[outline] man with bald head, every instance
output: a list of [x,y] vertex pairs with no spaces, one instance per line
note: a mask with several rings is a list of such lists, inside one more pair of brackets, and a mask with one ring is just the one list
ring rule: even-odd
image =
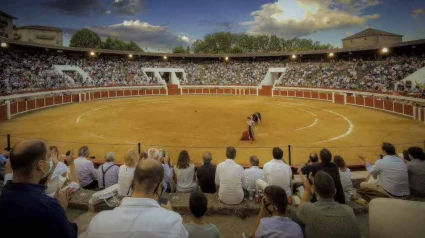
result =
[[202,192],[207,193],[215,193],[216,191],[215,179],[216,167],[215,165],[211,164],[212,158],[212,154],[209,152],[205,152],[203,155],[203,165],[200,166],[197,170],[197,177],[198,183]]
[[56,198],[49,197],[45,192],[46,187],[39,184],[40,180],[47,177],[51,173],[52,167],[52,163],[47,154],[47,148],[44,142],[39,140],[26,140],[17,144],[10,153],[10,161],[13,172],[13,178],[12,182],[7,183],[0,198],[0,224],[2,224],[2,233],[12,235],[15,237],[25,237],[29,234],[34,237],[77,237],[77,226],[69,222],[66,216],[65,210],[67,206],[67,194],[61,191],[56,192]]
[[182,223],[182,219],[180,215],[172,211],[170,201],[165,205],[160,205],[159,202],[163,189],[162,183],[164,176],[164,170],[161,163],[153,159],[147,159],[140,162],[137,166],[134,174],[133,185],[133,191],[131,197],[125,197],[121,202],[120,206],[110,211],[105,211],[101,212],[93,218],[87,231],[87,236],[91,238],[146,237],[156,238],[163,237],[180,237],[187,238],[188,234]]

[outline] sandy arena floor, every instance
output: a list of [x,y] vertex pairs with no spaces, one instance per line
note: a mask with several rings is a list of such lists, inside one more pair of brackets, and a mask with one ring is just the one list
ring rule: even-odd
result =
[[[12,145],[23,138],[40,138],[46,140],[49,145],[57,145],[63,154],[69,149],[73,149],[76,154],[80,146],[87,145],[97,160],[101,160],[104,154],[110,151],[116,152],[117,161],[122,161],[125,151],[131,148],[137,149],[137,142],[142,143],[142,151],[152,147],[167,149],[174,163],[180,150],[187,149],[193,162],[200,163],[202,153],[210,150],[213,154],[213,164],[225,160],[225,148],[230,145],[237,148],[237,163],[248,164],[250,155],[257,155],[262,165],[271,159],[272,147],[279,146],[284,149],[285,160],[288,161],[288,145],[292,145],[292,164],[299,164],[305,162],[310,152],[317,152],[324,147],[328,148],[335,154],[342,155],[349,164],[361,164],[358,155],[363,154],[374,161],[380,151],[380,144],[385,141],[395,144],[399,152],[413,145],[422,146],[425,138],[425,124],[404,117],[369,109],[310,100],[261,97],[235,96],[170,96],[159,97],[127,98],[95,101],[50,108],[18,116],[9,121],[0,124],[0,145],[6,145],[6,133],[12,134]],[[241,134],[246,128],[246,117],[257,111],[261,112],[264,124],[258,126],[256,132],[256,141],[252,144],[246,141],[239,141]]]

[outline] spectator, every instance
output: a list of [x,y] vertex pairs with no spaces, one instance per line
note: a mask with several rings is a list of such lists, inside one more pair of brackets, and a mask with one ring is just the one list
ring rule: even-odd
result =
[[56,194],[56,199],[45,195],[45,186],[39,184],[40,180],[48,176],[52,169],[52,164],[50,159],[47,155],[47,148],[44,142],[37,140],[24,140],[16,145],[10,153],[10,160],[14,175],[12,182],[6,184],[0,199],[0,224],[2,224],[2,234],[15,237],[26,237],[30,234],[35,237],[77,237],[77,226],[68,221],[65,211],[67,207],[69,193],[62,191]]
[[149,158],[156,160],[162,163],[164,170],[165,174],[164,178],[163,185],[164,190],[166,190],[170,187],[169,184],[169,183],[173,181],[173,172],[171,169],[171,163],[169,157],[163,153],[160,153],[160,151],[154,148],[150,148],[147,153]]
[[189,155],[187,151],[186,150],[182,150],[179,155],[177,164],[174,168],[173,170],[174,174],[173,176],[176,187],[177,192],[189,193],[195,191],[196,191],[197,185],[195,181],[194,182],[195,176],[195,167],[193,163],[191,163]]
[[273,156],[273,159],[265,164],[263,168],[264,174],[264,181],[270,185],[274,185],[284,188],[287,196],[289,197],[293,194],[290,187],[291,185],[292,175],[292,171],[290,166],[286,164],[283,160],[283,151],[279,147],[275,147],[272,152]]
[[212,158],[212,154],[209,152],[205,152],[203,155],[203,165],[200,166],[197,170],[197,180],[199,185],[202,192],[207,193],[215,193],[216,191],[215,178],[216,170],[216,166],[212,164],[211,165]]
[[318,163],[319,161],[319,159],[316,153],[311,153],[309,157],[309,160],[306,165],[313,165]]
[[334,158],[334,163],[338,166],[339,170],[339,174],[346,201],[350,201],[351,200],[351,196],[350,193],[353,189],[352,178],[350,169],[347,167],[346,166],[344,159],[340,156],[339,155],[335,155]]
[[413,195],[421,196],[425,197],[425,155],[423,150],[419,147],[410,147],[408,150],[409,154],[412,158],[412,160],[408,162],[407,163],[407,167],[408,171],[409,179],[410,190]]
[[312,192],[309,181],[305,177],[304,175],[301,175],[305,189],[305,193],[298,208],[291,211],[293,220],[298,223],[305,232],[305,236],[309,238],[320,238],[324,237],[331,238],[360,238],[361,236],[355,215],[352,208],[344,204],[340,204],[334,201],[334,195],[336,191],[334,179],[329,174],[324,171],[318,171],[314,177],[314,185],[316,196],[319,202],[313,203],[309,202],[312,198]]
[[244,171],[245,183],[245,189],[256,189],[256,182],[257,180],[262,178],[263,176],[263,170],[259,168],[259,161],[258,157],[254,155],[250,157],[250,162],[251,166],[249,169],[245,169]]
[[384,155],[382,159],[378,159],[373,166],[362,156],[359,157],[364,161],[367,171],[372,175],[374,179],[377,179],[377,183],[367,182],[362,182],[360,185],[361,188],[365,188],[377,191],[389,197],[398,198],[405,198],[410,195],[409,186],[408,172],[407,167],[403,160],[397,157],[395,148],[392,144],[388,143],[383,143],[382,150]]
[[148,154],[145,152],[141,152],[139,156],[139,160],[143,160],[148,158]]
[[208,200],[204,193],[197,191],[199,192],[193,192],[190,196],[189,204],[189,208],[192,214],[192,222],[185,225],[185,227],[189,234],[189,238],[196,238],[200,237],[205,238],[220,238],[221,236],[219,229],[211,223],[206,223],[204,220],[204,216],[208,209]]
[[121,202],[120,206],[110,211],[103,211],[96,215],[90,223],[87,233],[88,237],[95,238],[147,237],[154,238],[174,238],[176,237],[187,238],[188,234],[183,225],[181,216],[173,211],[169,202],[165,205],[159,205],[159,200],[163,191],[162,183],[164,176],[164,170],[160,162],[152,159],[147,159],[140,162],[136,167],[134,175],[134,183],[132,197],[125,197]]
[[336,164],[332,163],[332,155],[330,151],[326,149],[322,149],[320,152],[320,158],[321,162],[313,165],[303,166],[303,165],[298,169],[298,173],[301,174],[308,175],[311,173],[313,178],[318,171],[323,171],[329,174],[333,179],[335,183],[336,193],[334,199],[338,202],[342,204],[345,204],[345,197],[341,182],[339,173],[339,169]]
[[129,149],[125,154],[124,159],[124,164],[120,166],[118,176],[118,194],[121,196],[131,196],[132,194],[132,183],[134,176],[134,172],[138,162],[139,162],[139,159],[137,151],[133,149]]
[[233,161],[236,157],[236,149],[233,147],[229,147],[226,149],[226,153],[227,159],[223,162],[218,164],[217,166],[215,178],[215,183],[218,187],[219,192],[218,193],[220,201],[227,204],[238,204],[242,202],[244,197],[243,187],[245,187],[244,168]]
[[287,237],[294,238],[303,238],[303,233],[299,225],[294,222],[290,221],[286,216],[286,210],[288,203],[287,195],[284,189],[278,186],[274,185],[270,185],[265,188],[264,192],[264,196],[262,200],[262,206],[260,212],[258,216],[254,234],[253,236],[258,238],[265,237],[279,237],[283,238]]
[[106,188],[118,183],[118,181],[119,167],[114,164],[115,160],[115,153],[111,152],[110,152],[105,155],[104,160],[105,158],[105,163],[100,166],[99,167],[97,171],[97,175],[99,183],[98,182],[99,188]]
[[67,166],[61,161],[59,161],[59,151],[57,147],[55,146],[50,146],[50,151],[49,156],[53,164],[52,168],[52,172],[46,181],[47,185],[46,193],[51,195],[55,193],[58,189],[62,188],[64,184],[66,181],[66,179],[68,172]]
[[2,185],[5,178],[5,169],[6,163],[8,160],[8,154],[4,153],[5,154],[0,154],[0,182]]
[[84,146],[79,149],[79,151],[78,158],[74,161],[76,168],[80,184],[84,189],[88,189],[91,190],[98,188],[97,174],[92,161],[88,160],[90,154],[88,146]]

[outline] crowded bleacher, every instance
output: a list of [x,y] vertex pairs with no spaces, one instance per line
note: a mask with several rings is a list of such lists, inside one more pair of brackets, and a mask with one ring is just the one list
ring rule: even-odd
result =
[[[0,53],[0,94],[51,89],[62,89],[95,86],[99,87],[108,86],[155,85],[161,84],[161,79],[153,75],[147,75],[141,68],[183,68],[186,74],[185,78],[181,77],[179,82],[183,85],[259,85],[270,67],[287,68],[281,80],[275,82],[277,86],[286,86],[358,90],[380,92],[399,92],[414,95],[420,95],[425,93],[425,88],[423,84],[413,84],[408,81],[404,82],[403,79],[425,66],[425,56],[417,57],[400,56],[387,58],[379,61],[366,61],[359,58],[348,61],[338,60],[332,60],[328,62],[294,62],[279,60],[253,61],[202,61],[180,60],[132,59],[120,58],[104,58],[100,57],[92,58],[44,53],[40,54],[9,52],[1,52]],[[59,71],[54,69],[52,65],[78,66],[88,75],[85,76],[76,71]]]
[[[294,237],[360,237],[360,229],[357,224],[352,208],[346,205],[352,202],[365,203],[364,198],[369,201],[375,198],[405,199],[425,197],[425,154],[421,147],[411,147],[397,155],[394,145],[384,142],[382,146],[381,158],[373,165],[360,155],[371,178],[360,184],[360,189],[353,189],[350,169],[345,165],[343,157],[338,155],[333,156],[331,151],[323,149],[317,154],[312,152],[307,162],[299,167],[297,172],[301,179],[301,184],[294,182],[291,168],[283,159],[284,151],[275,146],[271,154],[273,159],[260,168],[257,156],[249,157],[250,168],[246,169],[234,162],[237,150],[231,146],[226,149],[226,160],[216,166],[211,153],[205,151],[202,165],[196,169],[187,150],[181,151],[176,165],[172,164],[165,151],[153,148],[139,154],[131,148],[124,156],[125,163],[119,167],[115,164],[115,153],[109,151],[104,157],[105,163],[96,169],[94,164],[90,159],[90,149],[86,146],[81,147],[75,157],[71,150],[63,156],[55,146],[47,148],[45,142],[38,140],[25,140],[20,142],[8,153],[0,154],[2,193],[0,199],[0,221],[3,226],[18,228],[21,223],[32,224],[31,232],[33,236],[62,237],[76,237],[78,232],[77,225],[68,221],[65,214],[69,198],[82,189],[96,190],[89,202],[96,204],[117,195],[122,196],[121,204],[113,210],[100,212],[92,219],[88,228],[80,237],[110,237],[135,236],[142,233],[149,237],[222,237],[219,227],[204,221],[203,217],[208,209],[208,200],[205,194],[216,193],[221,203],[237,205],[256,201],[261,208],[256,225],[249,233],[256,237],[281,237],[284,233]],[[161,195],[166,193],[191,193],[187,206],[192,214],[192,223],[183,224],[180,215],[172,211],[172,204]],[[14,236],[21,237],[28,231],[16,229]],[[33,217],[41,217],[43,222],[34,222]],[[339,230],[332,229],[337,223]]]

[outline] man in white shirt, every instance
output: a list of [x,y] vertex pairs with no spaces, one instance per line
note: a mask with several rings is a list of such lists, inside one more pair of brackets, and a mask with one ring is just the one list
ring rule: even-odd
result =
[[163,190],[162,183],[164,176],[164,171],[160,162],[152,159],[146,159],[139,163],[136,168],[133,181],[134,185],[131,197],[124,197],[120,206],[110,211],[103,211],[94,217],[90,223],[87,233],[87,237],[94,238],[112,238],[131,237],[170,238],[187,238],[188,234],[182,223],[182,217],[178,214],[172,211],[169,200],[166,205],[160,205],[159,200]]
[[266,163],[263,168],[264,176],[264,181],[271,185],[275,185],[283,188],[289,198],[292,194],[291,187],[292,172],[290,166],[286,164],[283,160],[283,150],[276,146],[273,150],[273,157],[274,159]]
[[382,148],[384,155],[382,159],[378,159],[373,166],[362,156],[359,156],[364,162],[368,171],[373,177],[375,179],[377,179],[377,183],[371,182],[362,182],[360,185],[361,188],[366,188],[370,189],[375,190],[383,194],[393,198],[405,198],[410,195],[407,166],[403,160],[397,157],[395,148],[392,144],[388,143],[383,143]]
[[234,160],[236,156],[236,149],[233,147],[227,147],[226,152],[227,160],[217,165],[215,179],[215,184],[220,187],[218,193],[220,201],[227,204],[238,204],[242,202],[244,197],[243,187],[245,187],[244,171],[243,167],[235,163]]
[[110,152],[105,155],[105,163],[98,168],[97,172],[98,184],[99,188],[107,188],[113,185],[118,183],[118,179],[119,167],[114,164],[115,160],[115,154],[114,152]]
[[259,168],[259,161],[258,157],[254,155],[250,157],[250,161],[251,167],[248,169],[244,170],[245,184],[245,189],[256,189],[256,182],[257,180],[262,178],[263,176],[263,170]]
[[89,157],[90,151],[89,153],[89,148],[86,146],[84,146],[79,149],[79,153],[78,156],[79,156],[74,162],[77,172],[80,184],[84,189],[90,189],[88,190],[96,189],[98,186],[97,179],[97,175],[93,162],[87,159]]

